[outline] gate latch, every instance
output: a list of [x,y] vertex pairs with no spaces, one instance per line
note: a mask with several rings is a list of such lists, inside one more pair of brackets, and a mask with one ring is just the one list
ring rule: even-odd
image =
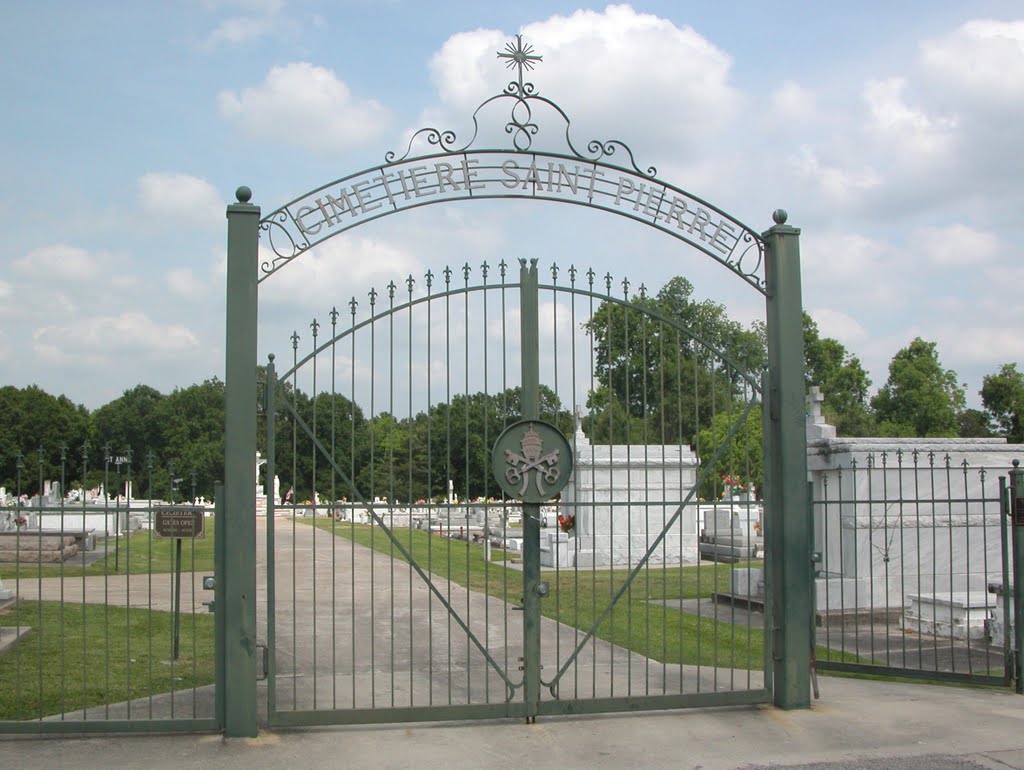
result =
[[[206,590],[214,590],[216,585],[216,576],[208,575],[202,577],[202,588]],[[201,603],[206,606],[209,613],[214,613],[216,609],[216,604],[214,600]]]

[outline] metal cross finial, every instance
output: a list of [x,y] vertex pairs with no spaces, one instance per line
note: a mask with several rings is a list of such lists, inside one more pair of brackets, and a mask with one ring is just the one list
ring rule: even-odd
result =
[[508,60],[506,65],[509,69],[516,66],[519,89],[519,95],[523,95],[523,69],[532,70],[535,66],[534,62],[542,61],[542,56],[533,54],[534,47],[528,44],[524,45],[521,35],[516,35],[514,46],[511,42],[506,43],[505,52],[498,52],[497,57]]

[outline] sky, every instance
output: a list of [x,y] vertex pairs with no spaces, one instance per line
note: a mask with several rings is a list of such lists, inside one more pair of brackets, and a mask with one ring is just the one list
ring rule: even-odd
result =
[[[197,0],[40,2],[8,4],[0,31],[0,80],[5,106],[0,128],[0,219],[5,237],[0,256],[0,385],[40,386],[93,409],[141,382],[166,392],[224,374],[225,207],[244,184],[265,214],[323,184],[381,164],[387,151],[403,152],[416,129],[433,125],[469,137],[475,106],[504,89],[510,74],[495,54],[519,33],[542,57],[528,79],[568,114],[575,143],[616,138],[630,146],[638,165],[761,232],[772,225],[772,211],[782,207],[800,230],[804,304],[821,329],[861,359],[878,389],[893,355],[917,336],[936,342],[943,365],[956,371],[974,407],[983,378],[1007,362],[1024,362],[1023,284],[1024,280],[1024,7],[1011,1],[720,2],[417,2],[402,0]],[[677,274],[692,280],[697,298],[719,301],[744,324],[764,317],[763,297],[702,253],[649,227],[583,207],[523,201],[431,205],[357,227],[305,253],[260,285],[260,357],[290,348],[289,336],[354,296],[425,271],[527,257],[609,273],[655,290]]]

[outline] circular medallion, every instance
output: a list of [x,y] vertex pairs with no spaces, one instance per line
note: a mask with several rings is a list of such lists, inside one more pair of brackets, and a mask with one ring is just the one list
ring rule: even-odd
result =
[[572,450],[566,438],[554,425],[538,420],[523,420],[507,427],[499,437],[492,452],[492,471],[499,485],[507,497],[529,503],[539,503],[557,496],[567,483],[573,467]]

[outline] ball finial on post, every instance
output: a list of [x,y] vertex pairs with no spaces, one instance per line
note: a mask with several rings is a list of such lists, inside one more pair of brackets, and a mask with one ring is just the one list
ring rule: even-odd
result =
[[788,214],[785,210],[780,208],[775,210],[772,215],[773,220],[777,225],[781,225],[785,224],[788,219]]
[[251,200],[252,192],[248,186],[244,186],[237,187],[236,194],[236,198],[239,203],[247,204]]

